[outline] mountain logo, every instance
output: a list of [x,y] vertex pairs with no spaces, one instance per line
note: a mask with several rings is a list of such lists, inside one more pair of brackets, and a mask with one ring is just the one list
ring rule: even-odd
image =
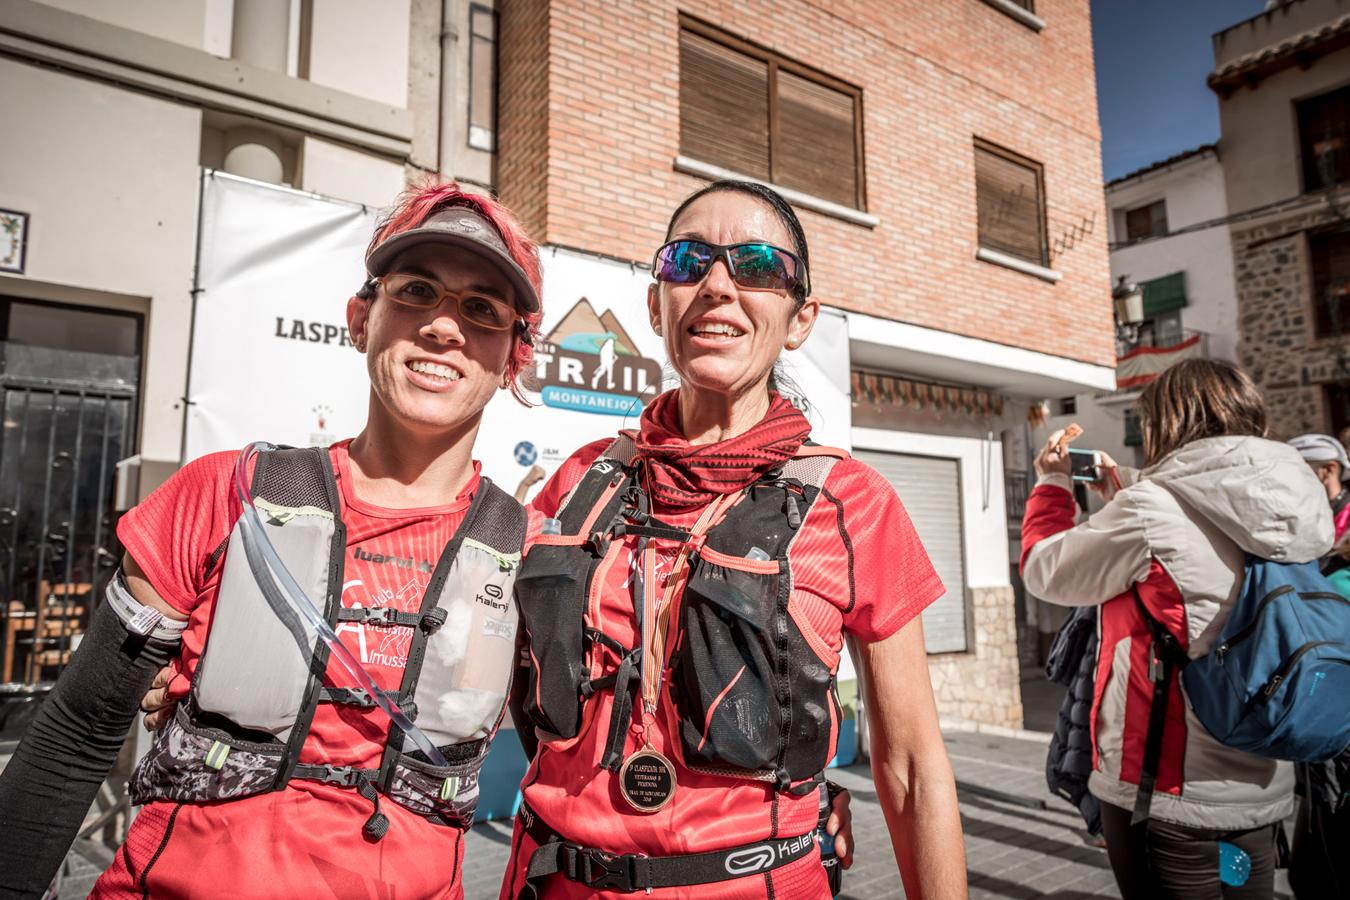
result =
[[546,406],[598,414],[633,416],[640,414],[645,404],[660,393],[662,385],[661,367],[657,360],[640,356],[635,344],[612,311],[599,314],[584,296],[535,347],[535,371],[523,381],[526,389],[538,393]]

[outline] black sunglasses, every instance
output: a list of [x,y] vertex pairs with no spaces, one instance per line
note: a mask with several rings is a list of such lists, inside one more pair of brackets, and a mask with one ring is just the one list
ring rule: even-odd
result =
[[799,257],[788,251],[765,242],[755,242],[730,245],[716,245],[693,239],[681,239],[667,242],[656,252],[653,263],[654,277],[659,281],[675,284],[696,284],[703,280],[717,260],[722,259],[735,284],[753,290],[778,290],[792,294],[799,299],[805,299],[810,290],[806,267]]

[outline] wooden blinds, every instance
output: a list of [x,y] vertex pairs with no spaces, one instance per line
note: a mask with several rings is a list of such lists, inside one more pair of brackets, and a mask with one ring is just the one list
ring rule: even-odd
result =
[[1040,166],[982,142],[975,145],[976,187],[979,243],[981,247],[1010,255],[1040,265],[1048,265]]
[[806,68],[761,48],[719,33],[700,23],[686,22],[680,33],[680,151],[683,156],[850,207],[863,209],[859,115],[860,91],[822,74],[814,76]]
[[680,96],[681,154],[762,180],[770,181],[768,63],[754,59],[685,29],[681,34],[680,61]]
[[775,182],[846,206],[858,206],[857,174],[855,155],[854,97],[779,68],[777,73],[778,103],[778,141],[774,148],[773,165]]

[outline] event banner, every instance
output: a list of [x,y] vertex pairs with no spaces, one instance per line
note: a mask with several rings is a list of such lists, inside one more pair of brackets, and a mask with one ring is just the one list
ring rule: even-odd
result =
[[[367,416],[369,385],[364,359],[353,347],[344,322],[347,300],[364,278],[362,259],[377,216],[368,208],[219,173],[205,173],[186,441],[187,460],[215,450],[236,449],[255,439],[297,446],[323,445],[359,432]],[[525,380],[530,408],[501,391],[486,410],[474,452],[486,475],[513,494],[524,480],[529,494],[578,447],[637,425],[643,407],[675,382],[659,337],[651,329],[646,301],[651,275],[645,268],[573,251],[543,247],[545,316],[534,364]],[[844,316],[825,309],[810,340],[796,353],[783,354],[783,369],[805,396],[817,442],[848,447],[850,420],[847,325]]]

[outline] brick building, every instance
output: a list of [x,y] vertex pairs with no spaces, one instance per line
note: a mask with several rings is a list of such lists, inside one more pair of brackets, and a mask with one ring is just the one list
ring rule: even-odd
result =
[[[1009,532],[1020,524],[1019,492],[1025,490],[1025,449],[1004,462],[1006,440],[1021,437],[1028,406],[1043,397],[1113,389],[1115,360],[1094,75],[1087,4],[1062,0],[948,0],[944,2],[653,2],[613,4],[589,0],[519,0],[501,7],[497,189],[545,245],[594,264],[597,279],[613,265],[644,266],[664,239],[665,221],[680,198],[715,176],[744,175],[778,185],[801,212],[810,241],[815,293],[846,320],[852,404],[847,430],[853,450],[896,482],[950,591],[925,619],[934,679],[944,716],[1015,726],[1022,724]],[[546,281],[545,305],[564,301],[563,290]],[[1010,502],[1005,504],[1005,467],[1012,471]]]
[[1350,3],[1342,0],[1290,0],[1214,35],[1214,70],[1207,81],[1220,98],[1221,137],[1239,315],[1239,358],[1265,393],[1273,431],[1284,438],[1310,431],[1335,433],[1350,424],[1350,198],[1344,186],[1350,175]]

